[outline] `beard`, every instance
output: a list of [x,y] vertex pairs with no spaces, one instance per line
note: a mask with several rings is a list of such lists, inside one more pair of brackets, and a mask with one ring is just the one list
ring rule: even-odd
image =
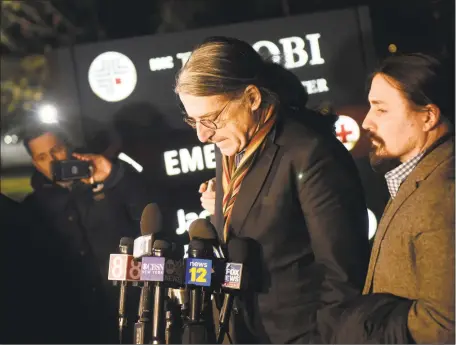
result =
[[[369,155],[370,164],[373,170],[378,173],[383,175],[397,167],[401,164],[399,159],[388,154],[385,143],[382,138],[370,132],[367,133],[369,139],[371,143],[371,149]],[[374,142],[376,143],[374,146]]]

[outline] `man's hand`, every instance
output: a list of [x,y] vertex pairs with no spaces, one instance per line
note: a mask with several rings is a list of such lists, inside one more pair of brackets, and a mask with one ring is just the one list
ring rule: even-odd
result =
[[84,183],[89,184],[99,183],[106,180],[110,174],[112,169],[112,163],[105,157],[101,155],[95,154],[80,154],[74,153],[73,156],[79,160],[84,161],[91,162],[92,169],[92,175],[90,178],[80,180]]
[[202,207],[206,210],[212,215],[214,214],[215,210],[215,178],[212,179],[201,184],[198,192],[202,194],[200,199]]

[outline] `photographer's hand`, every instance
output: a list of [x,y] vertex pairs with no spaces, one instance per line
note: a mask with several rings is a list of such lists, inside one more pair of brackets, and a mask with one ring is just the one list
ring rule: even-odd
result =
[[112,163],[105,157],[101,155],[97,154],[83,154],[73,153],[74,157],[82,161],[87,161],[91,163],[93,169],[91,178],[83,179],[82,182],[89,184],[100,183],[106,180],[110,174],[112,169]]

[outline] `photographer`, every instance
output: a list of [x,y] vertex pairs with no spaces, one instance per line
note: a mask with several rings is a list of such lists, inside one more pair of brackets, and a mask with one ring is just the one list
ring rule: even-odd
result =
[[[52,282],[52,293],[50,293],[48,313],[52,331],[50,342],[73,343],[111,343],[118,342],[116,312],[118,292],[107,278],[108,274],[109,254],[118,252],[119,239],[124,236],[134,238],[140,235],[139,224],[141,213],[147,203],[155,200],[149,200],[145,186],[141,183],[140,176],[130,166],[119,161],[113,163],[102,155],[73,153],[60,135],[46,130],[37,130],[24,138],[24,144],[31,157],[36,170],[30,182],[34,190],[23,202],[40,231],[41,247],[53,260],[52,274],[46,274]],[[90,162],[90,177],[62,181],[64,176],[58,181],[53,181],[53,165],[69,159],[74,160],[68,166],[82,168],[85,162]]]

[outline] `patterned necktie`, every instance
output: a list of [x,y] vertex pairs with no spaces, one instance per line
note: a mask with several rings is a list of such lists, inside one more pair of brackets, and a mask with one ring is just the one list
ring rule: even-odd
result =
[[232,210],[243,180],[250,168],[253,164],[257,156],[261,153],[265,146],[267,137],[274,125],[276,119],[273,107],[270,107],[263,115],[259,123],[255,133],[245,149],[241,160],[236,166],[235,161],[235,156],[223,156],[223,179],[222,179],[224,195],[222,204],[222,208],[225,220],[224,229],[224,241],[227,242]]

